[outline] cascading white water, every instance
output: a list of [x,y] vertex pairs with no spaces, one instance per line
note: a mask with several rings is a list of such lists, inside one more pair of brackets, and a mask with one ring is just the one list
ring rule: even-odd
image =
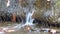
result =
[[31,14],[31,12],[29,12],[26,16],[26,23],[24,24],[29,25],[33,25],[33,22],[34,18],[33,20],[32,16],[34,12],[34,9]]
[[10,6],[10,0],[8,0],[7,5],[7,7]]

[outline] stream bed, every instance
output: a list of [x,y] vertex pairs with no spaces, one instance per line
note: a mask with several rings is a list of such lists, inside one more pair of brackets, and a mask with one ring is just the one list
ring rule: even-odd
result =
[[[60,32],[58,27],[57,29],[54,28],[44,28],[40,27],[42,28],[37,28],[37,26],[36,25],[31,27],[31,29],[27,30],[26,30],[25,26],[21,26],[24,25],[24,24],[19,23],[21,24],[13,23],[6,22],[5,25],[1,23],[0,24],[0,34],[51,34],[51,32],[48,32],[48,31],[53,29],[59,31],[59,32],[55,33],[58,34],[60,34]],[[29,27],[31,26],[26,25]]]

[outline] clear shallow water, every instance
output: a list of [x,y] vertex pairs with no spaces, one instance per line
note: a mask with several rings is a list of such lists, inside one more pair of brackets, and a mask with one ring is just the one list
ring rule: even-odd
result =
[[[25,24],[13,24],[15,25],[8,23],[11,25],[7,26],[6,27],[7,22],[3,27],[1,24],[0,29],[0,34],[50,34],[52,33],[46,31],[50,29],[48,28],[37,28],[37,26],[32,26],[30,27],[34,30],[28,30],[30,31],[25,30],[25,28],[26,24],[24,27],[23,25]],[[41,30],[47,30],[45,31],[39,31]],[[29,25],[27,25],[27,26],[28,26]],[[16,28],[16,26],[17,26],[17,27]],[[58,28],[57,27],[57,29],[58,29]],[[60,34],[60,33],[59,32],[59,34]]]

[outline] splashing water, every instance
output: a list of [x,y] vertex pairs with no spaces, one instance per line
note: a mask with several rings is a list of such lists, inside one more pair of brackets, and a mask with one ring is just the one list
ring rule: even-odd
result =
[[34,9],[31,14],[30,11],[26,16],[26,25],[33,25],[33,20],[35,19],[32,19],[32,16],[34,12]]
[[7,5],[7,7],[10,6],[10,0],[8,0]]
[[51,29],[51,33],[54,34],[56,34],[56,30]]

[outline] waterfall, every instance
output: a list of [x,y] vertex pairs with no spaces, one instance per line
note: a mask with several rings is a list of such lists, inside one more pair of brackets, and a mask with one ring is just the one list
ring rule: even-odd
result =
[[33,20],[32,16],[35,10],[33,4],[35,1],[36,0],[29,0],[27,1],[29,4],[27,8],[25,8],[24,12],[26,12],[26,21],[25,25],[33,25],[33,22],[34,18]]
[[10,6],[10,0],[8,0],[7,5],[7,7]]
[[30,11],[26,16],[26,23],[24,24],[29,25],[33,25],[33,22],[34,18],[33,20],[32,16],[34,12],[34,8],[32,11],[32,14]]

